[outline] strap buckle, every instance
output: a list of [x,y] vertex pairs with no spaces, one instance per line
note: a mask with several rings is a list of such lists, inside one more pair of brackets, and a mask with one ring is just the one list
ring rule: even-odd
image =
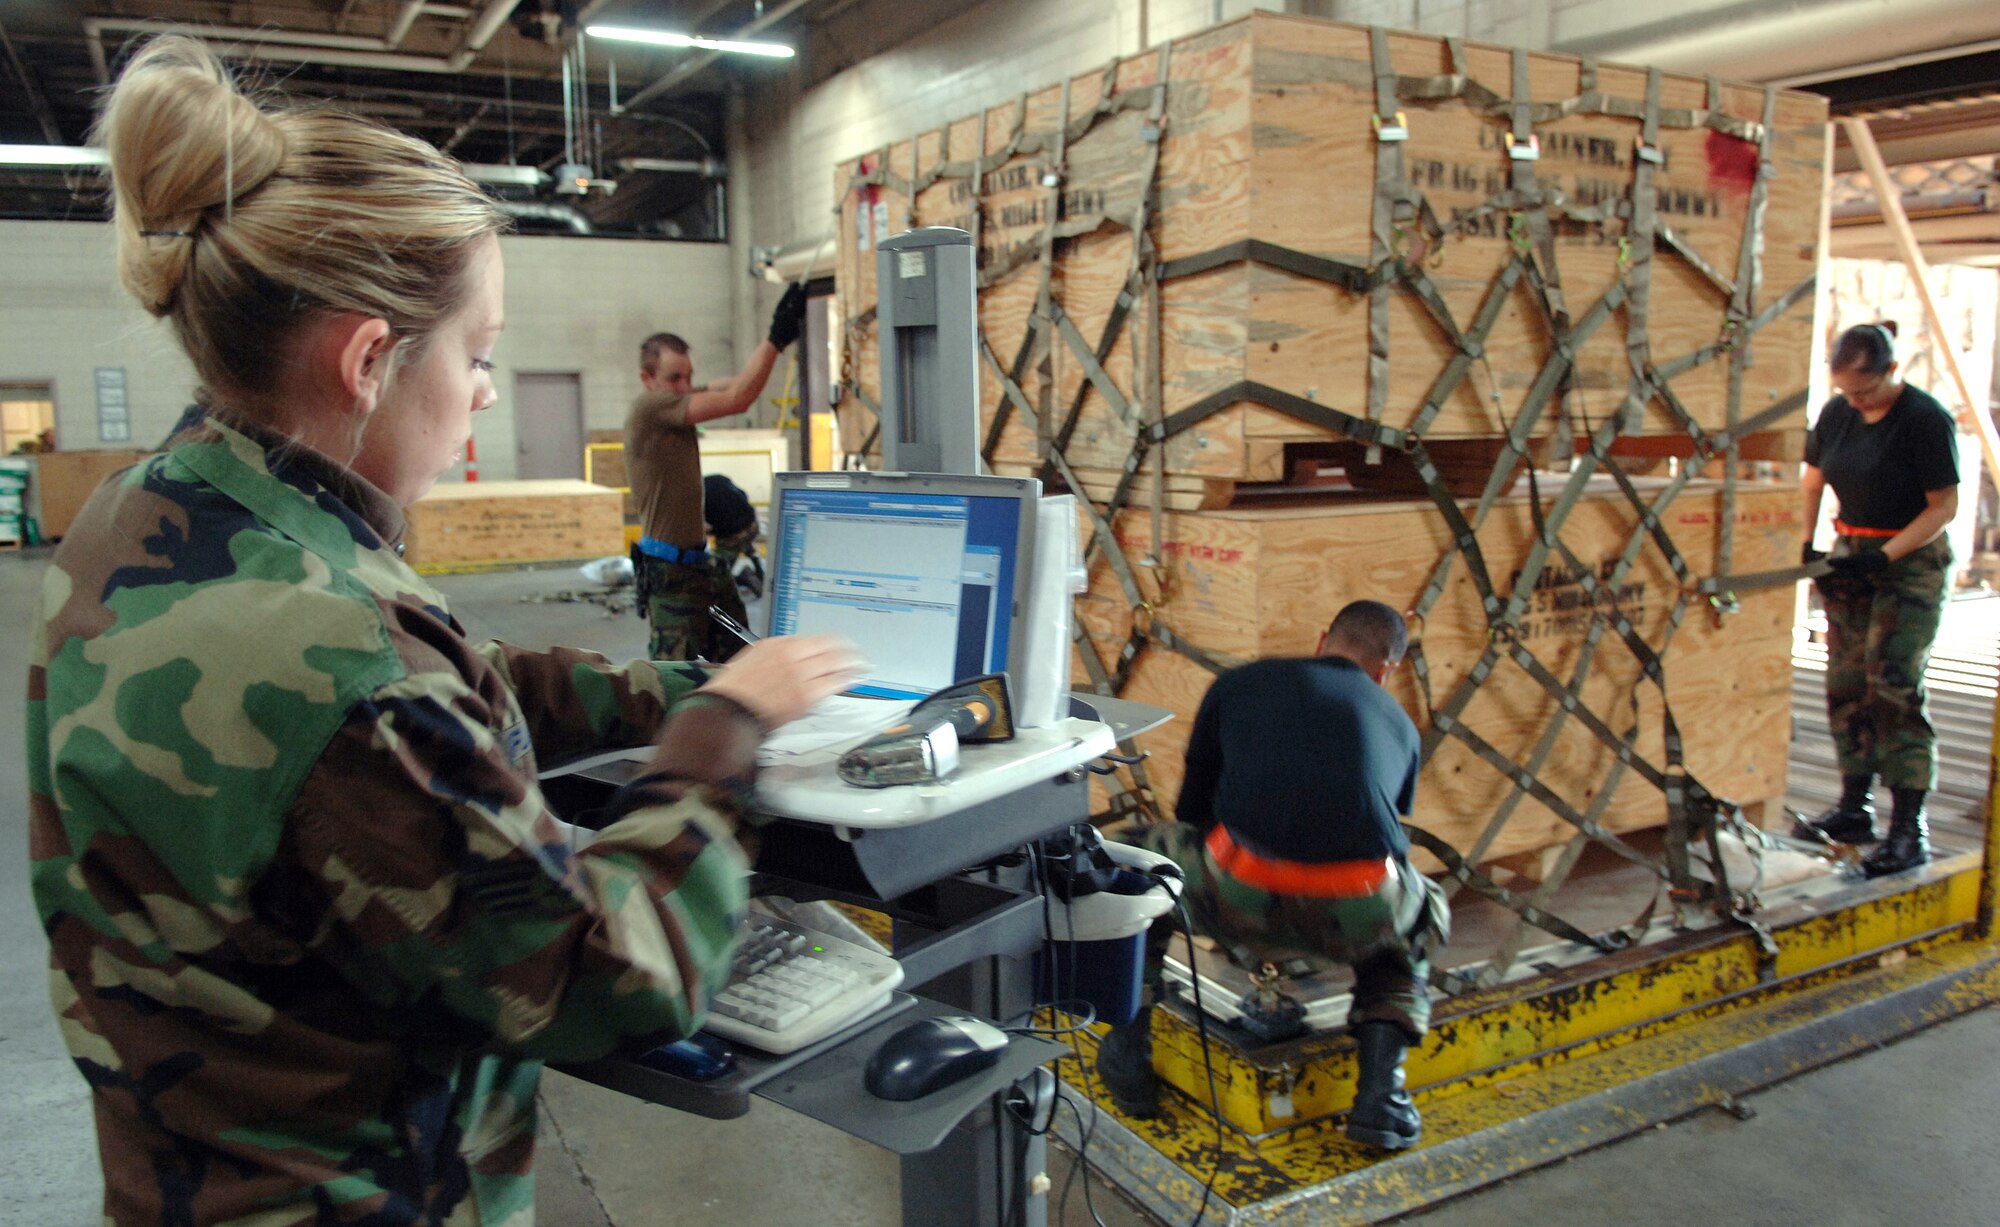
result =
[[1528,230],[1524,216],[1518,212],[1514,212],[1510,216],[1507,236],[1517,253],[1524,256],[1530,254],[1533,249],[1533,242]]
[[1643,135],[1635,136],[1635,155],[1640,160],[1655,165],[1663,166],[1666,160],[1665,153],[1660,147],[1647,143]]
[[1408,222],[1396,222],[1392,230],[1390,245],[1390,256],[1396,262],[1421,263],[1424,254],[1420,246],[1414,260],[1409,259],[1412,227]]
[[1509,133],[1507,139],[1507,154],[1512,161],[1539,161],[1540,155],[1539,134],[1530,133],[1524,140]]
[[1375,137],[1380,142],[1399,142],[1408,140],[1410,134],[1405,111],[1398,110],[1391,121],[1385,121],[1378,112],[1371,116]]
[[1131,634],[1143,639],[1151,639],[1154,626],[1156,612],[1153,602],[1142,602],[1132,607],[1130,614],[1129,623]]

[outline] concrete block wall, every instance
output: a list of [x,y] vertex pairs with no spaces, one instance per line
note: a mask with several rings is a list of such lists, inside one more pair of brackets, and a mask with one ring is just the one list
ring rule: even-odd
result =
[[[587,429],[617,428],[638,389],[637,353],[640,342],[654,331],[676,331],[692,343],[698,378],[734,373],[738,351],[732,339],[733,297],[744,280],[726,245],[511,235],[502,240],[507,269],[507,329],[495,353],[500,404],[475,418],[475,439],[482,478],[505,479],[514,476],[516,434],[510,394],[516,372],[580,372]],[[111,228],[96,222],[0,222],[0,381],[53,384],[58,443],[66,449],[151,447],[162,439],[191,399],[195,377],[166,323],[148,317],[117,282]],[[119,443],[99,439],[94,371],[115,366],[126,370],[132,439]]]
[[[188,402],[194,375],[169,327],[144,312],[118,282],[111,227],[101,223],[0,221],[0,346],[0,382],[45,383],[54,387],[56,441],[65,450],[149,448],[173,426]],[[123,368],[127,389],[130,438],[126,440],[99,439],[95,371],[100,368]]]
[[654,332],[671,331],[689,341],[698,381],[734,374],[739,351],[732,338],[733,298],[747,282],[728,245],[552,236],[513,236],[502,239],[506,270],[506,330],[495,353],[500,404],[474,418],[481,478],[508,478],[514,474],[516,434],[511,398],[514,372],[580,372],[587,430],[620,428],[632,399],[639,393],[638,352],[641,342]]
[[[839,162],[927,127],[1006,101],[1032,88],[1100,67],[1113,57],[1142,50],[1136,5],[1128,0],[996,0],[963,8],[956,16],[911,34],[892,0],[869,0],[848,10],[814,36],[850,50],[854,65],[810,86],[768,89],[751,101],[746,119],[753,244],[772,245],[818,240],[828,232],[835,200],[833,169]],[[1254,7],[1244,0],[1159,0],[1149,5],[1146,40],[1154,44],[1210,25],[1218,8],[1226,20]]]

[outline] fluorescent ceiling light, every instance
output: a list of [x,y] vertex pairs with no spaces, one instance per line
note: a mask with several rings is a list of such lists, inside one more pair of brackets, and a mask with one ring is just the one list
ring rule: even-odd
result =
[[676,33],[621,27],[594,25],[586,28],[586,33],[591,37],[675,47],[730,52],[778,58],[789,58],[795,55],[794,49],[783,44],[711,39]]
[[102,166],[108,164],[108,156],[102,148],[46,145],[0,144],[0,165],[29,166]]

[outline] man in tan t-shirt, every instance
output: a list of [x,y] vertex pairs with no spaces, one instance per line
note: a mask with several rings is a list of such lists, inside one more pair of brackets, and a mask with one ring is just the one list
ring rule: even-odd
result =
[[733,580],[708,552],[696,426],[746,411],[762,393],[780,352],[801,335],[806,300],[802,287],[793,284],[778,304],[767,335],[737,375],[695,389],[690,346],[674,333],[659,333],[646,339],[641,348],[641,396],[634,402],[624,429],[628,480],[637,500],[643,536],[632,552],[640,606],[652,628],[649,653],[652,658],[725,660],[742,644],[714,626],[707,609],[716,604],[741,622],[747,617]]

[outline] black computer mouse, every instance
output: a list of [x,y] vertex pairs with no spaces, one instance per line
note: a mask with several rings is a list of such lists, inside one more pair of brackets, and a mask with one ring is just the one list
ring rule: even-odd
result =
[[938,1016],[925,1018],[899,1029],[882,1042],[866,1067],[864,1086],[877,1098],[896,1101],[914,1100],[993,1066],[1009,1043],[1005,1032],[985,1020],[969,1016]]

